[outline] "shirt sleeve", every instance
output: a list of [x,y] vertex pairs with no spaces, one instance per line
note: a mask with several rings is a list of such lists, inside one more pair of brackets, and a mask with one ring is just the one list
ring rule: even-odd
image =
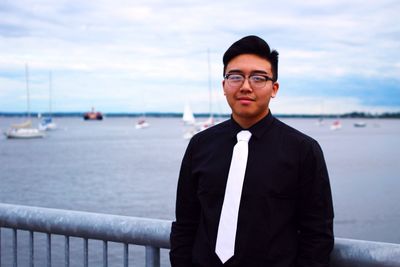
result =
[[192,266],[192,251],[195,237],[199,223],[200,211],[200,207],[197,195],[197,181],[192,172],[192,153],[194,145],[193,137],[187,148],[183,158],[179,175],[177,190],[176,205],[176,219],[172,224],[170,239],[171,246],[170,253],[170,261],[172,267],[188,267]]
[[322,150],[317,142],[314,140],[302,151],[305,151],[301,164],[300,179],[300,202],[298,218],[299,239],[299,243],[297,261],[297,267],[328,267],[330,254],[334,245],[333,222],[334,213],[333,208],[331,191],[328,173]]

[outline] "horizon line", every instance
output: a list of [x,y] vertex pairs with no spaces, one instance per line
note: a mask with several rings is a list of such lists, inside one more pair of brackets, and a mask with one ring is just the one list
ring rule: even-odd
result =
[[[376,113],[366,112],[352,111],[354,112],[338,113],[312,114],[308,113],[277,113],[272,115],[279,117],[289,117],[312,118],[335,118],[339,117],[362,118],[377,118],[381,117],[386,118],[400,118],[400,111],[396,112],[384,112]],[[143,116],[148,117],[182,117],[184,112],[100,112],[103,116],[108,117],[139,117]],[[48,116],[61,117],[79,117],[84,115],[88,111],[70,111],[66,112],[62,111],[58,111],[56,112],[30,112],[29,115],[32,117],[44,117]],[[230,117],[232,113],[226,113],[218,114],[205,112],[203,113],[194,113],[194,116],[199,117]],[[28,115],[28,112],[8,112],[0,111],[0,116],[5,117],[23,117]]]

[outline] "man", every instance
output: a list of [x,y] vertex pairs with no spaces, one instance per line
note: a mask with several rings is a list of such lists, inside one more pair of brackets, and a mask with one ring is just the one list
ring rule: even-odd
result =
[[[223,90],[232,112],[231,118],[194,136],[190,141],[183,159],[178,182],[176,206],[176,221],[172,223],[170,260],[173,267],[183,267],[200,266],[205,267],[232,266],[255,267],[259,266],[278,267],[316,267],[329,266],[329,256],[334,244],[333,229],[333,212],[331,192],[327,170],[321,148],[315,140],[292,128],[272,116],[269,107],[270,99],[275,97],[279,88],[278,79],[278,52],[270,49],[267,43],[257,36],[247,36],[234,43],[225,53],[223,58],[224,70]],[[245,132],[249,141],[240,141],[235,138]],[[241,148],[236,150],[236,142]]]

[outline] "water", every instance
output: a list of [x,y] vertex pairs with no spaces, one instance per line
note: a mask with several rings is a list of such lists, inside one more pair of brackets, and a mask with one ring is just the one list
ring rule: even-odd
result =
[[[148,129],[135,130],[135,118],[107,118],[103,121],[84,121],[79,118],[57,118],[58,130],[49,133],[45,139],[25,140],[10,140],[0,137],[0,203],[8,203],[143,217],[166,219],[173,220],[177,179],[181,160],[188,141],[182,138],[184,129],[179,118],[148,118],[151,125]],[[355,128],[351,119],[342,120],[343,129],[332,131],[328,128],[332,121],[326,119],[325,126],[317,126],[314,119],[282,119],[287,123],[317,139],[323,148],[330,176],[335,210],[335,236],[340,237],[400,243],[400,232],[397,227],[400,223],[400,160],[400,120],[365,120],[368,125],[364,128]],[[10,124],[22,120],[17,118],[0,118],[0,128],[3,132]],[[168,266],[167,253],[162,252],[162,266]],[[134,266],[141,266],[136,258]]]

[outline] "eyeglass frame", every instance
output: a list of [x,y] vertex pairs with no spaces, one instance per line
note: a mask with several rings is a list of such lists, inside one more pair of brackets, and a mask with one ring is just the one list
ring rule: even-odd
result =
[[[274,83],[275,81],[274,79],[266,75],[258,74],[254,73],[247,76],[244,75],[240,73],[228,73],[224,75],[224,80],[226,80],[229,86],[233,88],[240,88],[244,83],[246,79],[249,81],[249,85],[254,89],[260,89],[265,87],[267,82],[270,80],[271,81]],[[242,83],[240,85],[236,86],[232,86],[229,81],[229,77],[231,76],[234,75],[241,76],[243,79]],[[261,77],[263,77],[265,80],[263,86],[258,87],[254,87],[254,85],[252,82],[251,78],[256,76]]]

